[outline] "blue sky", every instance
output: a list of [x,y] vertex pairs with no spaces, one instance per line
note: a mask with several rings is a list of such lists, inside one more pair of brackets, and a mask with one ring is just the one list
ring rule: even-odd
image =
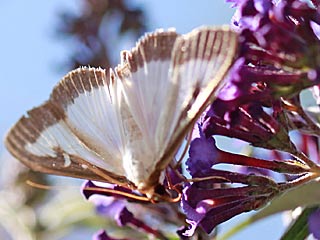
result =
[[[58,13],[67,9],[77,11],[79,2],[75,0],[35,1],[11,0],[13,1],[0,1],[0,27],[1,31],[0,38],[0,86],[1,90],[0,99],[0,108],[3,112],[0,116],[0,134],[2,138],[11,125],[17,121],[26,111],[40,104],[47,99],[53,86],[65,73],[59,67],[65,60],[69,50],[67,43],[55,36],[55,30],[58,24]],[[185,33],[200,25],[214,25],[229,24],[233,11],[223,0],[200,0],[196,1],[188,0],[180,1],[164,0],[160,1],[154,0],[135,0],[137,4],[143,5],[148,16],[150,29],[175,27],[179,33]],[[234,240],[243,239],[278,239],[281,233],[281,217],[273,217],[252,227],[238,235]],[[4,153],[4,147],[0,143],[0,152]],[[238,222],[239,217],[230,222]],[[230,227],[230,223],[225,224]]]

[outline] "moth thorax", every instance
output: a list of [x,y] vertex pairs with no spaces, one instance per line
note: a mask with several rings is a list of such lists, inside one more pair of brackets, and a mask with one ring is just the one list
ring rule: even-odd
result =
[[155,192],[155,190],[153,186],[147,186],[149,185],[144,182],[140,183],[137,187],[138,191],[144,194],[150,199],[152,199]]
[[160,183],[154,186],[147,186],[146,184],[142,183],[138,186],[138,189],[141,193],[145,194],[150,201],[155,203],[166,199],[169,197],[167,191],[166,193],[165,187],[161,184]]
[[146,195],[150,200],[154,200],[157,201],[163,197],[161,196],[167,195],[165,188],[162,183],[163,183],[165,177],[165,173],[163,172],[156,172],[150,176],[149,177],[147,180],[147,181],[140,182],[137,186],[137,190],[142,193]]

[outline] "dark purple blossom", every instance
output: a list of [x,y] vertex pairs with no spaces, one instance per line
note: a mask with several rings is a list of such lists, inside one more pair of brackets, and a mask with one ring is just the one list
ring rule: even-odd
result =
[[237,11],[236,15],[238,19],[234,19],[235,26],[242,35],[243,49],[243,53],[248,59],[255,63],[264,62],[268,63],[272,60],[271,64],[280,63],[296,67],[302,67],[306,65],[311,67],[318,66],[318,60],[309,58],[319,53],[319,41],[311,25],[311,21],[319,25],[319,14],[316,8],[305,2],[298,0],[282,0],[277,2],[269,0],[245,0],[241,1],[237,1]]
[[[126,193],[133,195],[139,195],[139,192],[133,191],[127,188],[119,186],[114,184],[110,184],[104,183],[103,186],[98,186],[100,185],[95,184],[91,181],[85,181],[82,187],[82,192],[85,198],[89,199],[92,195],[97,194],[104,196],[117,197],[115,198],[122,199],[127,199],[127,197],[123,194]],[[140,200],[135,200],[138,201]]]
[[[295,0],[284,0],[277,2],[269,0],[239,0],[232,1],[237,8],[233,23],[241,37],[241,49],[239,58],[230,72],[225,86],[221,91],[202,121],[203,130],[207,136],[216,135],[221,135],[240,139],[248,142],[255,146],[271,149],[276,149],[293,153],[296,151],[288,135],[290,130],[298,128],[306,128],[309,122],[307,115],[296,100],[297,108],[288,107],[287,103],[295,99],[302,90],[318,84],[319,61],[317,56],[320,52],[320,43],[317,34],[312,30],[319,26],[320,15],[314,6]],[[288,126],[286,113],[291,118],[292,124]],[[312,127],[311,131],[315,132],[316,127]]]
[[[267,161],[255,158],[228,153],[217,148],[212,136],[220,135],[243,140],[254,146],[283,151],[297,156],[309,166],[315,165],[298,151],[308,153],[313,144],[309,148],[305,145],[299,146],[299,151],[289,136],[289,132],[297,129],[316,135],[320,133],[319,128],[309,117],[301,106],[299,95],[302,90],[319,84],[319,60],[320,46],[318,30],[320,16],[316,8],[301,1],[291,0],[284,1],[252,0],[229,0],[238,8],[232,20],[235,29],[241,36],[241,49],[239,58],[229,73],[226,84],[203,118],[199,121],[200,131],[200,136],[193,139],[190,147],[187,168],[192,177],[204,179],[185,186],[183,193],[182,207],[187,216],[189,227],[180,232],[185,236],[191,236],[199,226],[209,233],[214,227],[238,214],[261,207],[284,189],[285,184],[279,184],[264,176],[269,176],[269,170],[281,173],[288,173],[286,180],[297,179],[299,175],[307,172],[308,168],[293,160],[275,160]],[[220,163],[234,164],[252,168],[262,176],[257,176],[247,173],[231,172],[213,169]],[[232,185],[239,182],[241,187]],[[318,89],[315,87],[315,97]]]
[[[190,145],[189,154],[189,158],[186,163],[188,171],[193,178],[197,178],[200,180],[186,185],[183,191],[181,206],[187,217],[187,222],[189,226],[178,232],[183,236],[191,236],[199,226],[209,233],[219,224],[241,213],[256,209],[262,206],[279,193],[278,185],[274,181],[262,174],[268,170],[286,173],[299,174],[308,171],[302,167],[289,162],[273,161],[268,161],[251,157],[226,152],[217,148],[212,137],[206,137],[200,129],[199,137],[194,139]],[[253,168],[260,173],[260,177],[253,174],[242,174],[238,172],[233,172],[214,169],[214,167],[221,163],[234,164]],[[234,183],[243,185],[241,186],[233,186]]]
[[[200,227],[209,233],[219,224],[241,213],[256,209],[268,202],[277,192],[276,185],[263,177],[250,176],[256,179],[249,179],[247,175],[238,174],[224,171],[211,170],[211,173],[207,176],[217,176],[211,180],[207,180],[191,184],[184,188],[182,202],[182,207],[187,216],[187,222],[190,226],[181,233],[184,236],[192,236],[197,227]],[[229,187],[221,183],[233,182],[252,184],[244,187]]]
[[[187,162],[188,169],[193,177],[197,177],[201,180],[186,185],[183,191],[181,206],[187,217],[187,223],[190,225],[179,232],[183,236],[192,236],[197,228],[200,227],[209,233],[219,224],[239,214],[259,208],[264,205],[279,193],[280,189],[274,181],[264,175],[258,176],[251,174],[243,174],[236,172],[217,170],[212,167],[219,163],[226,163],[250,166],[254,166],[260,170],[267,169],[280,172],[301,173],[307,170],[298,166],[276,161],[268,161],[224,152],[209,144],[198,145],[199,141],[205,141],[205,137],[202,139],[197,139],[191,144],[190,151],[193,152]],[[197,151],[208,152],[205,148],[212,148],[214,155],[196,154]],[[196,168],[200,162],[207,162],[205,168]],[[212,139],[208,139],[208,143],[212,143]],[[198,169],[195,173],[192,169]],[[235,186],[232,184],[241,184]],[[195,158],[191,157],[195,154]]]
[[191,144],[189,151],[189,160],[186,161],[187,168],[190,174],[194,177],[203,175],[204,174],[206,170],[210,169],[213,165],[217,163],[219,158],[219,152],[217,148],[215,146],[215,142],[213,138],[205,138],[203,135],[202,137],[194,139]]
[[320,209],[317,210],[310,214],[308,221],[309,229],[310,233],[314,236],[315,239],[320,239]]

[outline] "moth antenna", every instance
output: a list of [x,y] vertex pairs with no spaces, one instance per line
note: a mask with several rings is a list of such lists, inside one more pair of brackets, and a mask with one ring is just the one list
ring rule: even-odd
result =
[[37,183],[30,180],[26,180],[26,184],[32,187],[44,190],[50,190],[54,188],[51,186]]
[[[94,166],[83,160],[79,159],[77,159],[78,163],[83,164],[88,168],[94,173],[104,179],[106,182],[114,184],[121,185],[123,186],[124,184],[119,181],[119,182],[114,180],[114,179],[100,169]],[[129,187],[131,189],[136,189],[136,187],[128,181],[129,182],[126,182],[127,187]]]
[[[26,184],[32,187],[43,190],[60,190],[65,189],[65,186],[54,186],[46,185],[39,183],[37,183],[31,180],[26,180]],[[72,187],[79,189],[79,186],[69,186]]]
[[[94,191],[98,193],[99,192],[106,193],[110,193],[112,197],[112,195],[118,195],[131,199],[144,202],[150,202],[150,199],[144,196],[140,196],[133,194],[124,192],[117,190],[105,188],[91,187],[85,187],[84,190]],[[27,180],[26,183],[27,184],[32,187],[39,189],[46,190],[50,190],[60,188],[57,186],[53,186],[45,185],[31,181],[32,180]],[[63,187],[64,186],[61,186],[61,190]]]

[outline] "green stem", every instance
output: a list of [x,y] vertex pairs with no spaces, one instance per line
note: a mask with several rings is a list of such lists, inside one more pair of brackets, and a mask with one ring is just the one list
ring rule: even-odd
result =
[[318,209],[318,207],[311,207],[309,208],[305,208],[298,218],[295,221],[287,230],[281,238],[281,240],[302,240],[307,238],[310,233],[309,234],[308,223],[308,218],[310,215],[312,213]]

